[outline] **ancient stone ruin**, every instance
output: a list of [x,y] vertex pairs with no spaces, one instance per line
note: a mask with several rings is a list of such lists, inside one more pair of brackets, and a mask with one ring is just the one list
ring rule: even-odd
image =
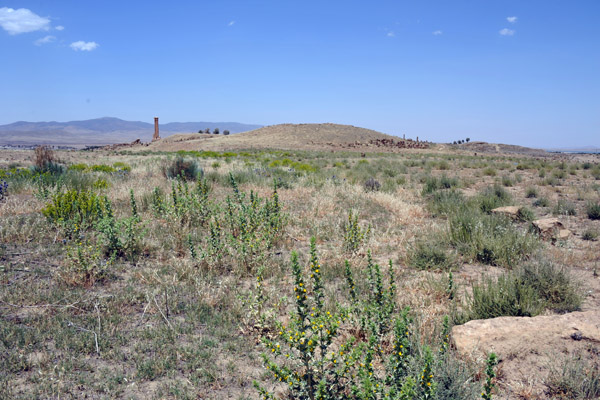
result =
[[153,134],[152,142],[153,142],[160,139],[159,130],[159,121],[158,123],[159,118],[158,117],[154,117],[154,136]]

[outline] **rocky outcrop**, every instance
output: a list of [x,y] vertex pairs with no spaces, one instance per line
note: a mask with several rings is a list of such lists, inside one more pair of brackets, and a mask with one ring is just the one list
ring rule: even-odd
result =
[[522,384],[528,386],[543,399],[545,387],[543,383],[551,367],[556,364],[565,354],[584,353],[591,348],[600,348],[600,311],[588,311],[586,312],[575,312],[567,314],[531,317],[501,317],[484,320],[475,320],[462,325],[453,327],[451,335],[452,344],[462,356],[476,360],[482,364],[488,353],[495,352],[500,360],[504,382],[511,382],[511,387],[505,386],[503,391],[508,392],[511,388]]
[[463,325],[455,326],[452,330],[452,340],[457,350],[463,354],[472,354],[478,352],[486,353],[492,351],[507,355],[517,349],[534,349],[554,343],[559,347],[574,340],[574,337],[579,337],[583,340],[600,345],[600,311],[589,311],[587,312],[575,312],[562,315],[539,316],[533,317],[500,317],[491,319],[470,321]]
[[505,207],[500,207],[490,210],[494,214],[498,214],[508,216],[514,219],[518,219],[518,218],[520,207],[516,206],[503,206]]
[[565,239],[569,237],[571,232],[567,229],[564,226],[557,218],[547,218],[543,219],[539,219],[532,222],[532,226],[535,231],[539,234],[542,239],[547,240],[551,240],[553,241],[558,239],[560,240]]

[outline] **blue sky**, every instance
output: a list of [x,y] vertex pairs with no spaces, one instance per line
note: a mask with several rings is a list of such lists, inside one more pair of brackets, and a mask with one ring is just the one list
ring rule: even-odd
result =
[[357,125],[387,133],[443,142],[464,138],[541,147],[600,145],[600,1],[490,1],[225,1],[18,1],[0,2],[0,125],[17,121],[79,120],[107,116],[151,122],[155,115],[163,121],[233,121],[259,124],[329,122]]

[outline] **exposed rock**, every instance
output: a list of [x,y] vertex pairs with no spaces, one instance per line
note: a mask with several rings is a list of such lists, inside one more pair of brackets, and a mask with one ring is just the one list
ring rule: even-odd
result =
[[517,220],[520,207],[516,206],[505,206],[503,207],[499,207],[491,210],[492,213],[496,214],[500,214],[508,216]]
[[503,382],[519,382],[533,386],[534,391],[543,396],[544,387],[542,383],[552,364],[558,361],[559,356],[580,351],[585,353],[586,349],[600,347],[600,311],[588,311],[586,312],[574,312],[569,314],[531,317],[500,317],[492,319],[471,321],[463,325],[452,327],[452,343],[460,354],[474,359],[482,363],[488,353],[495,351],[502,363]]
[[479,351],[484,353],[492,351],[503,352],[518,348],[534,349],[542,344],[571,340],[571,335],[578,332],[583,340],[588,340],[595,343],[600,343],[600,311],[589,311],[587,312],[575,312],[562,315],[557,315],[530,317],[501,317],[483,320],[474,320],[462,325],[456,326],[452,329],[452,341],[459,352],[467,355]]
[[564,228],[564,225],[556,218],[546,218],[533,221],[532,225],[535,230],[543,239],[548,240],[565,239],[570,235],[570,231]]

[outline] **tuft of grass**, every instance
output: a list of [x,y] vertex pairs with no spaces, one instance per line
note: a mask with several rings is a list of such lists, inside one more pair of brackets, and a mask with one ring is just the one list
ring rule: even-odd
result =
[[466,210],[453,215],[449,219],[448,240],[461,254],[471,260],[475,260],[485,264],[511,267],[529,256],[533,251],[539,247],[539,242],[534,235],[518,229],[506,217],[472,212],[471,210]]
[[596,362],[587,360],[578,354],[574,354],[562,360],[559,366],[552,369],[545,382],[547,388],[546,394],[552,398],[587,400],[596,399],[600,398],[600,365]]
[[442,215],[449,215],[464,206],[465,202],[464,195],[460,191],[453,189],[449,190],[437,191],[432,195],[428,204],[429,211],[435,216]]
[[452,257],[448,253],[446,249],[438,243],[434,243],[431,241],[417,241],[412,250],[409,257],[410,265],[419,270],[433,270],[431,269],[447,270],[451,269],[455,263]]
[[533,211],[526,207],[520,207],[517,213],[517,218],[521,221],[525,222],[529,222],[535,220],[536,217]]
[[492,209],[504,206],[509,205],[511,201],[511,197],[509,193],[502,187],[498,185],[493,185],[495,186],[487,187],[485,190],[475,197],[475,200],[481,210],[486,213],[490,213]]
[[549,206],[549,202],[547,198],[543,197],[542,197],[532,202],[533,206],[538,207],[547,207]]
[[556,215],[574,216],[577,214],[575,206],[573,203],[563,199],[562,199],[558,201],[556,205],[553,209],[553,214]]
[[587,204],[586,208],[586,212],[589,219],[594,220],[599,220],[600,218],[600,203],[591,203],[591,202]]
[[589,229],[585,231],[584,231],[582,235],[582,239],[588,241],[595,241],[597,240],[599,235],[597,231]]
[[488,278],[472,285],[472,294],[467,300],[463,314],[457,320],[462,323],[475,319],[485,319],[503,316],[537,316],[547,308],[557,312],[569,312],[579,310],[583,299],[579,283],[575,282],[565,268],[545,260],[535,260],[500,276],[496,279]]
[[490,167],[488,167],[484,169],[483,172],[484,175],[493,177],[497,175],[497,171],[494,169]]
[[528,187],[526,190],[526,198],[537,198],[538,196],[538,192],[537,188],[533,187]]
[[501,180],[502,185],[506,187],[510,187],[514,186],[514,180],[509,176],[503,176]]

